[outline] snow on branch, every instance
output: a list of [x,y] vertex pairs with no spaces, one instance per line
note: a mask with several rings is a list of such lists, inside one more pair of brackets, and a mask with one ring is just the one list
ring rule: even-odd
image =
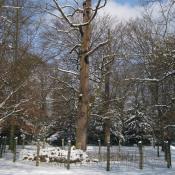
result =
[[3,21],[9,22],[7,23],[12,23],[12,20],[11,22],[8,18],[7,20],[7,17],[1,16],[0,17]]
[[159,79],[153,78],[154,79],[146,78],[141,79],[143,78],[133,78],[125,79],[125,81],[132,81],[147,82],[153,82],[158,83],[166,79],[167,78],[175,75],[175,70],[172,71],[167,73],[166,73],[164,77],[163,75],[163,77]]
[[86,53],[86,56],[88,56],[92,54],[101,47],[105,46],[109,41],[109,40],[106,41],[99,44],[93,49]]
[[128,79],[123,79],[126,81],[133,81],[146,82],[159,82],[159,79],[154,79],[156,78],[152,79],[148,78],[141,79],[143,78],[130,78]]
[[10,98],[22,87],[25,87],[23,86],[27,83],[25,82],[23,83],[19,86],[6,97],[0,104],[0,109],[3,108],[3,107]]
[[[95,17],[96,16],[99,9],[105,6],[108,0],[104,0],[104,2],[101,6],[102,0],[98,0],[97,4],[94,10],[93,10],[94,12],[89,21],[83,23],[75,24],[69,19],[69,17],[74,15],[77,12],[76,11],[81,12],[83,12],[82,9],[76,8],[78,9],[74,9],[74,8],[75,7],[69,6],[69,8],[71,7],[75,12],[74,12],[70,15],[71,14],[67,15],[65,14],[63,10],[65,7],[60,6],[58,2],[56,1],[58,0],[53,0],[54,4],[55,2],[56,7],[61,14],[61,15],[71,27],[78,28],[88,25]],[[68,7],[67,5],[66,7]]]
[[8,8],[17,9],[21,9],[23,7],[11,6],[3,6],[0,8]]
[[14,114],[22,111],[23,110],[15,110],[11,111],[11,112],[7,114],[3,117],[0,119],[0,123],[4,122],[6,119]]
[[175,70],[174,70],[172,71],[171,71],[165,74],[165,76],[161,79],[159,80],[162,81],[167,78],[175,75]]
[[59,71],[70,74],[77,76],[79,76],[79,74],[77,72],[65,70],[66,69],[57,68]]
[[13,105],[9,107],[14,109],[13,110],[9,110],[9,111],[4,113],[2,118],[0,119],[0,123],[1,123],[6,120],[6,119],[19,112],[23,111],[23,109],[18,109],[22,104],[27,102],[30,100],[28,99],[24,100],[22,100],[18,103],[14,105]]

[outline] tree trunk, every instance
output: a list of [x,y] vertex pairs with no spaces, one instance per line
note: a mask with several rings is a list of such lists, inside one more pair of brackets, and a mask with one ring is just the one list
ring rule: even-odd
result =
[[10,124],[10,135],[9,146],[9,150],[13,151],[14,146],[14,142],[15,128],[14,119],[11,119]]
[[[107,62],[106,66],[105,67],[106,71],[105,76],[105,107],[104,105],[105,111],[105,115],[106,115],[104,120],[104,124],[105,130],[104,128],[105,136],[105,144],[107,145],[110,140],[110,134],[111,120],[109,114],[110,116],[109,112],[109,108],[110,104],[109,105],[110,95],[110,75],[111,67],[111,63],[107,63],[110,62],[111,62],[112,57],[109,57],[106,62]],[[109,41],[108,50],[108,55],[112,55],[111,40],[111,35],[109,30],[108,33],[108,37]]]
[[[14,49],[14,65],[15,63],[18,59],[18,55],[19,41],[19,14],[20,16],[19,12],[19,8],[17,8],[16,11],[15,28]],[[12,116],[11,120],[10,131],[10,140],[9,149],[12,150],[13,150],[14,140],[15,130],[15,126],[14,121],[16,121],[16,116]],[[13,96],[14,99],[17,104],[19,100],[18,95],[20,93],[15,93]],[[16,79],[15,74],[16,76],[16,70],[14,66],[13,75],[14,77],[12,78]],[[19,0],[17,0],[15,4],[14,5],[14,6],[19,7]],[[15,82],[15,84],[12,84],[13,89],[14,89],[18,86]]]
[[[91,29],[91,25],[89,24],[83,27],[82,28],[81,35],[82,39],[81,37],[82,42],[80,56],[80,85],[79,104],[78,115],[76,133],[76,147],[83,150],[86,150],[87,138],[88,117],[89,103],[89,59],[87,55],[86,57],[86,53],[89,51],[90,41]],[[87,22],[90,20],[91,16],[91,0],[85,0],[83,4],[84,13],[83,14],[83,22]]]

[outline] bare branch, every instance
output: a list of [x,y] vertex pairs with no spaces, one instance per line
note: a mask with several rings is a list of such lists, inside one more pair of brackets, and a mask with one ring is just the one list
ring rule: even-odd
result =
[[93,49],[86,53],[86,56],[88,56],[92,54],[101,47],[105,46],[109,41],[108,40],[104,42],[103,42],[98,45]]
[[71,27],[77,27],[75,26],[74,26],[70,20],[68,18],[63,11],[61,7],[57,2],[56,0],[53,0],[57,8],[61,14],[62,16],[68,23]]
[[78,48],[82,47],[80,46],[82,45],[78,44],[76,45],[71,49],[70,54]]
[[[108,0],[105,0],[103,5],[99,6],[98,9],[98,10],[106,6]],[[93,11],[95,11],[94,9]]]
[[0,119],[0,123],[5,121],[8,117],[12,116],[12,115],[17,113],[23,111],[23,109],[17,109],[20,105],[29,101],[29,99],[25,99],[27,100],[22,100],[17,104],[13,105],[15,106],[11,106],[9,107],[14,109],[9,112],[4,114],[4,116]]
[[3,100],[4,101],[0,103],[0,110],[12,96],[22,87],[24,86],[26,82],[24,82],[24,83],[20,85],[20,86],[16,88],[17,89],[13,91]]
[[[79,28],[87,25],[94,19],[97,14],[98,10],[106,5],[107,1],[108,0],[105,0],[103,5],[101,7],[100,5],[102,0],[98,0],[97,4],[95,8],[94,12],[89,21],[85,22],[86,23],[75,24],[70,21],[68,17],[73,15],[74,14],[68,15],[66,15],[63,10],[63,9],[56,0],[53,0],[58,10],[61,14],[62,16],[67,22],[71,27]],[[79,12],[82,12],[81,9],[78,9]],[[70,7],[73,8],[75,7]]]
[[8,17],[0,16],[1,19],[9,23],[11,23],[13,22],[8,19],[6,18]]
[[46,9],[44,11],[53,16],[60,19],[64,19],[63,18],[53,13]]
[[8,117],[13,116],[11,115],[22,111],[23,110],[21,110],[16,110],[12,111],[4,116],[4,117],[0,119],[0,123],[1,123],[7,119]]
[[77,89],[68,83],[59,79],[60,78],[56,78],[52,76],[49,77],[51,78],[61,83],[62,83],[68,88],[73,89],[78,95],[79,91]]

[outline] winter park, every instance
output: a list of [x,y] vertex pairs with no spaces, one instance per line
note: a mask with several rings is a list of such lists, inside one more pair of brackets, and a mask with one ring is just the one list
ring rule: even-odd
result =
[[0,0],[0,175],[124,175],[175,175],[175,170],[175,0]]

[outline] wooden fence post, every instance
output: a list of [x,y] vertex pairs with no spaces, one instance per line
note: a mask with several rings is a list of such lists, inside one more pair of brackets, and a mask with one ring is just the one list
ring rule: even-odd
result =
[[170,167],[172,167],[171,156],[171,151],[170,142],[168,142],[168,158]]
[[21,135],[22,141],[22,149],[26,148],[25,147],[25,137],[27,137],[23,134]]
[[100,163],[101,160],[101,141],[102,140],[98,139],[98,147],[99,145],[98,154],[98,159]]
[[121,142],[122,142],[120,138],[119,141],[119,154],[121,150]]
[[40,160],[40,140],[38,138],[37,143],[37,149],[36,162],[36,166],[39,166]]
[[171,154],[170,143],[168,141],[164,143],[167,145],[165,146],[166,150],[166,154],[167,168],[168,168],[172,167],[171,160]]
[[159,144],[159,140],[157,143],[157,157],[160,157],[160,151]]
[[107,145],[107,164],[106,171],[110,171],[110,142],[108,142]]
[[4,144],[3,153],[7,152],[6,151],[7,138],[6,135],[4,139]]
[[140,141],[138,142],[139,152],[139,168],[142,169],[143,169],[143,152],[142,141]]
[[167,161],[167,148],[166,141],[164,141],[164,151],[165,161]]
[[64,151],[64,139],[62,139],[62,148]]
[[46,139],[44,137],[42,144],[42,148],[45,149],[46,147]]
[[0,158],[2,158],[3,150],[3,139],[0,135]]
[[71,149],[71,140],[68,140],[68,148],[67,161],[67,168],[69,171],[70,167],[70,163]]
[[13,153],[13,162],[16,162],[16,155],[17,143],[18,137],[15,137],[14,140]]

